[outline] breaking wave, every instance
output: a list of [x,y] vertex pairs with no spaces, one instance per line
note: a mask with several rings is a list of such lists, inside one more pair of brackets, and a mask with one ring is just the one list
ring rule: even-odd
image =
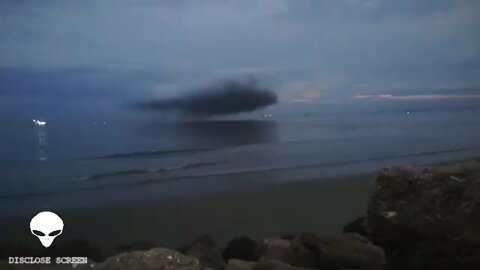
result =
[[74,185],[61,188],[20,193],[0,194],[0,200],[9,199],[26,198],[34,196],[45,196],[53,194],[105,189],[119,187],[137,186],[155,184],[164,182],[209,177],[228,176],[251,173],[259,173],[273,171],[277,171],[318,167],[328,167],[357,164],[378,161],[427,156],[433,156],[443,154],[479,151],[480,147],[473,147],[471,148],[462,148],[420,152],[397,155],[391,155],[361,159],[356,159],[337,161],[306,164],[301,165],[258,168],[236,170],[208,173],[160,177],[161,176],[142,179],[135,179],[127,181],[88,181],[93,180],[119,176],[138,175],[145,175],[173,171],[184,170],[197,167],[208,166],[220,164],[219,162],[209,162],[190,164],[174,167],[154,169],[137,169],[98,174],[91,175],[91,176],[72,179],[70,181],[86,184],[82,186]]

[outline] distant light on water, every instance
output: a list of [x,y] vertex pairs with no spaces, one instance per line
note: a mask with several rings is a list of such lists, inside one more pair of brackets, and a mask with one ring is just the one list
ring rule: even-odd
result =
[[46,121],[42,121],[37,119],[33,119],[33,121],[34,125],[39,126],[44,126],[48,123]]
[[37,129],[38,145],[38,157],[39,161],[45,161],[49,158],[47,158],[46,149],[47,148],[46,129],[47,122],[45,121],[40,120],[36,119],[32,120],[35,126],[40,127]]

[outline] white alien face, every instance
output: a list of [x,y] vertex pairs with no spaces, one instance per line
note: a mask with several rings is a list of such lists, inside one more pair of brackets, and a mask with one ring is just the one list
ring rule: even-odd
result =
[[41,242],[43,246],[48,248],[53,242],[55,238],[63,232],[64,223],[62,219],[56,214],[48,211],[38,213],[36,216],[34,216],[30,222],[30,227],[32,234],[38,237]]

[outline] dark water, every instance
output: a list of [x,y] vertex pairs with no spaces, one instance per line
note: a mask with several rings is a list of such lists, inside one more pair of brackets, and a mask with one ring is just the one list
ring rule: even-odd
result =
[[[135,111],[123,101],[92,97],[74,98],[51,98],[44,96],[11,94],[1,96],[0,107],[0,211],[8,212],[14,209],[43,209],[61,206],[88,205],[93,206],[99,203],[153,197],[173,197],[194,193],[234,188],[263,182],[294,181],[377,170],[381,167],[398,164],[424,164],[480,157],[480,102],[463,100],[446,101],[347,101],[336,103],[281,103],[265,110],[243,115],[212,119],[190,119],[170,114],[153,114]],[[45,119],[48,123],[45,127],[34,126],[31,118]],[[272,118],[263,116],[272,113]]]

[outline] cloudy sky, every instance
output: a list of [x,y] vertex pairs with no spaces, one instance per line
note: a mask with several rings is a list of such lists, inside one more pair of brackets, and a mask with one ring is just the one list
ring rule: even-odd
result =
[[[347,96],[381,91],[436,89],[480,89],[480,1],[474,0],[223,0],[83,0],[0,0],[0,66],[9,68],[64,69],[81,67],[162,70],[185,74],[195,74],[202,79],[225,78],[253,75],[273,85],[282,96],[292,99],[314,99],[326,96]],[[158,84],[155,89],[168,91],[168,85]]]

